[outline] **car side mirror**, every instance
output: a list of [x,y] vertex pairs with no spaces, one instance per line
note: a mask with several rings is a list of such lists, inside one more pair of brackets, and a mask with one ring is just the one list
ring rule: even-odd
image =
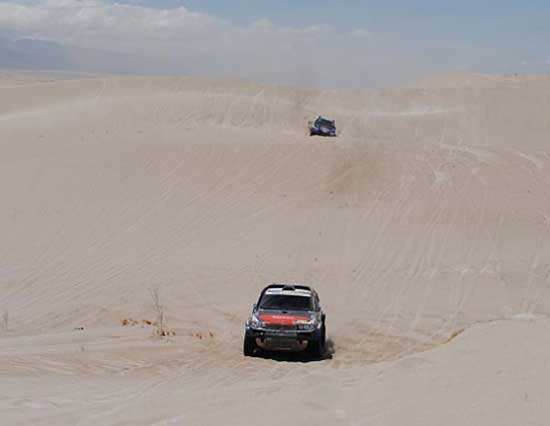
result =
[[257,306],[255,302],[252,306],[252,311],[255,311],[256,310],[256,306]]

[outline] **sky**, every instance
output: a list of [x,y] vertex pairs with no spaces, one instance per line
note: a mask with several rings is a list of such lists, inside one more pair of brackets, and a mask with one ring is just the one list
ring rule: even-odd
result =
[[[100,69],[109,70],[109,65],[127,61],[134,73],[187,74],[209,77],[249,79],[278,84],[329,87],[357,87],[390,84],[448,72],[519,73],[550,73],[550,1],[534,0],[476,0],[449,1],[439,0],[316,0],[118,0],[0,0],[0,39],[10,40],[25,39],[42,40],[58,44],[80,60],[89,52]],[[100,52],[107,52],[103,61]],[[90,64],[89,59],[80,63]]]

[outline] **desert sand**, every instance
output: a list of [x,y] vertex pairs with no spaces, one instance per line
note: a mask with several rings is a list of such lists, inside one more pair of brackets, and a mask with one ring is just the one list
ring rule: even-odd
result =
[[[241,82],[220,82],[181,77],[121,77],[63,80],[4,74],[0,80],[0,425],[327,425],[488,426],[547,425],[550,418],[550,190],[550,77],[463,75],[441,76],[394,89],[362,91],[303,90]],[[243,324],[260,289],[272,282],[306,283],[318,289],[327,318],[329,350],[322,362],[304,362],[299,358],[243,358],[242,353]],[[337,139],[309,138],[305,123],[319,113],[335,119],[340,133]],[[165,310],[170,337],[154,338],[152,291],[157,291]]]

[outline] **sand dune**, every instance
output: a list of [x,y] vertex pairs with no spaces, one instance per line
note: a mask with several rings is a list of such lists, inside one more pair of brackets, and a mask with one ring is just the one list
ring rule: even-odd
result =
[[[547,367],[550,300],[550,218],[549,77],[446,76],[397,89],[359,92],[298,90],[243,82],[219,82],[186,78],[118,78],[56,81],[9,76],[0,79],[0,236],[0,308],[4,322],[0,337],[0,424],[130,424],[134,425],[296,423],[388,425],[543,425],[548,417]],[[260,288],[275,281],[303,282],[317,287],[327,315],[331,354],[317,364],[241,357],[243,323]],[[154,320],[149,290],[157,288],[166,307],[168,326],[177,334],[162,343],[150,337],[153,330],[142,320]],[[336,118],[340,136],[330,140],[307,137],[304,124],[318,113]]]

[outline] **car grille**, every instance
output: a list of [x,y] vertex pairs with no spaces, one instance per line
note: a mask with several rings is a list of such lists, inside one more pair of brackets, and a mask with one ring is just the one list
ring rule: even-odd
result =
[[265,323],[264,328],[269,330],[286,331],[296,331],[298,326],[294,325],[274,324],[266,324]]

